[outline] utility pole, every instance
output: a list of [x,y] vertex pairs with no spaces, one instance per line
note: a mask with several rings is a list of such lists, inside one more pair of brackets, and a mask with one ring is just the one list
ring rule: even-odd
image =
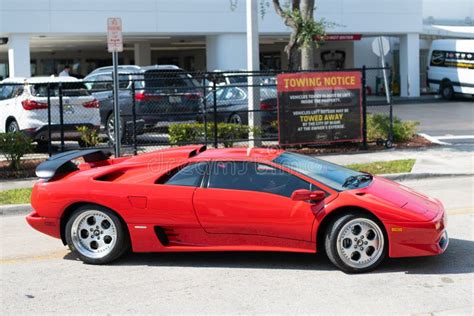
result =
[[261,119],[260,112],[255,112],[260,110],[260,81],[257,73],[255,72],[259,71],[259,42],[258,19],[258,9],[257,0],[247,0],[246,7],[247,31],[247,70],[249,71],[248,80],[248,122],[250,130],[249,133],[249,147],[255,147],[259,146],[261,142],[255,139],[259,135],[255,135],[254,131],[255,127],[261,127]]

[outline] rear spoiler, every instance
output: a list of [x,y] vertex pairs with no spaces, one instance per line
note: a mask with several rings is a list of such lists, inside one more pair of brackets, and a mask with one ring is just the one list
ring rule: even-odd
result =
[[78,158],[83,158],[85,162],[94,162],[106,160],[111,156],[111,152],[99,149],[90,149],[88,150],[78,150],[70,151],[54,155],[39,165],[36,169],[36,173],[37,177],[45,180],[49,180],[58,174],[64,173],[68,173],[73,171],[78,170],[78,168],[75,163],[71,161]]

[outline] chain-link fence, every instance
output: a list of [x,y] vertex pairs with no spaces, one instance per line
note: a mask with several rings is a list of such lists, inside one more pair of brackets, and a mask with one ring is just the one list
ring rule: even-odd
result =
[[[60,77],[47,79],[31,78],[24,82],[6,80],[0,86],[0,102],[2,106],[0,121],[6,131],[22,131],[36,142],[35,153],[41,155],[86,147],[109,147],[112,151],[115,143],[115,129],[119,128],[120,141],[123,154],[132,154],[168,146],[201,143],[217,147],[248,146],[250,141],[259,146],[278,146],[277,75],[283,72],[249,72],[243,71],[190,73],[170,67],[147,67],[137,68],[124,66],[119,69],[119,93],[120,123],[115,123],[114,112],[112,70],[107,68],[94,73],[83,80]],[[379,96],[383,91],[380,87],[381,68],[353,69],[362,72],[363,84],[363,112],[371,115],[382,114],[388,118],[391,127],[391,107],[383,95]],[[364,146],[367,139],[367,116],[363,114]],[[378,137],[384,142],[391,139],[389,133]],[[254,105],[249,109],[249,103]]]

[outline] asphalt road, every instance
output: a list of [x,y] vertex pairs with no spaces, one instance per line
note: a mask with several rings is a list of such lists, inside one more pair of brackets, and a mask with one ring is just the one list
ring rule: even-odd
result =
[[131,254],[114,264],[105,266],[93,266],[82,264],[58,241],[29,229],[22,216],[0,217],[0,244],[1,314],[37,313],[157,313],[161,314],[178,313],[257,313],[392,314],[470,314],[474,312],[473,286],[474,238],[473,234],[474,204],[473,198],[474,178],[457,177],[410,181],[405,184],[444,201],[449,217],[450,246],[444,255],[433,257],[386,260],[380,268],[371,273],[360,275],[349,275],[336,270],[324,256],[316,255],[277,253],[229,253]]
[[474,98],[464,98],[449,102],[419,103],[394,105],[393,114],[404,120],[414,120],[420,122],[419,131],[427,134],[436,138],[440,137],[440,140],[453,144],[474,144]]

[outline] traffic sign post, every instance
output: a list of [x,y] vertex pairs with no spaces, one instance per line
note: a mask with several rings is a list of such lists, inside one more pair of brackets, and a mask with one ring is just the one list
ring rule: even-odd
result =
[[388,84],[388,80],[385,65],[385,55],[387,55],[390,50],[390,45],[388,39],[385,37],[381,36],[373,40],[372,45],[372,49],[375,54],[381,58],[382,69],[384,81],[385,91],[387,103],[389,105],[390,115],[389,113],[390,119],[390,126],[388,140],[385,147],[392,147],[393,139],[393,110],[391,102],[391,98]]
[[390,50],[390,45],[388,39],[385,37],[380,36],[380,37],[374,39],[372,43],[372,49],[375,54],[380,57],[381,57],[381,62],[384,81],[386,98],[387,99],[387,103],[390,104],[390,96],[389,91],[388,80],[385,67],[385,55],[387,55]]
[[107,39],[108,51],[112,53],[113,67],[113,85],[114,107],[114,127],[115,149],[115,156],[118,157],[120,156],[120,145],[121,141],[120,132],[121,126],[120,121],[119,92],[118,57],[118,52],[122,52],[123,50],[122,23],[121,18],[112,17],[107,19]]

